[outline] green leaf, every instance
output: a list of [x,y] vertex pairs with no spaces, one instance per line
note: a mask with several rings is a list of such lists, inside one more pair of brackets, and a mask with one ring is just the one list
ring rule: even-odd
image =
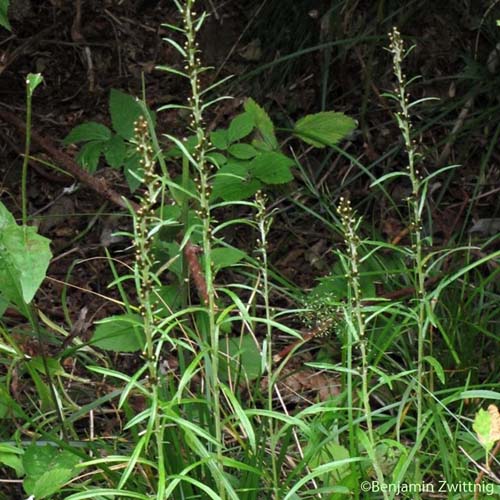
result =
[[210,152],[207,156],[207,160],[218,168],[227,163],[227,159],[223,154],[215,152]]
[[488,408],[488,411],[481,409],[476,413],[473,425],[473,429],[476,433],[480,442],[486,451],[489,452],[497,440],[500,440],[500,415],[498,409],[495,405],[491,404]]
[[24,474],[24,469],[22,463],[22,457],[18,455],[22,454],[22,451],[13,453],[14,452],[0,451],[0,463],[9,467],[15,470],[17,477],[22,477]]
[[[63,369],[60,364],[58,359],[47,357],[45,361],[46,361],[47,367],[51,376],[55,376],[60,375],[65,373]],[[35,356],[26,363],[28,365],[42,374],[46,374],[46,370],[44,361],[42,356]]]
[[105,126],[96,122],[88,122],[77,126],[67,135],[63,142],[67,145],[68,144],[91,141],[108,141],[112,135],[110,130]]
[[86,170],[90,173],[94,173],[97,169],[100,157],[106,147],[106,142],[98,141],[92,141],[84,144],[76,157],[76,161]]
[[243,200],[255,194],[261,188],[261,183],[250,174],[247,164],[232,162],[227,162],[229,163],[220,168],[214,179],[212,194],[212,199],[222,198],[225,201]]
[[32,95],[34,91],[43,80],[43,76],[39,73],[33,74],[31,73],[27,75],[27,77],[26,81],[28,88],[29,94]]
[[228,267],[234,265],[246,257],[246,253],[236,248],[232,247],[225,247],[223,248],[216,248],[212,250],[211,255],[212,262],[216,269],[220,269]]
[[228,132],[224,129],[219,129],[210,133],[210,140],[213,146],[218,149],[222,150],[226,150],[229,146]]
[[257,104],[253,99],[250,98],[245,101],[244,106],[245,111],[253,117],[254,124],[257,129],[262,140],[270,150],[274,150],[278,149],[278,143],[275,135],[273,122],[271,120],[269,116],[264,109]]
[[356,126],[356,121],[342,113],[329,111],[305,116],[296,123],[293,133],[305,142],[314,146],[320,148],[337,144],[343,138],[354,130]]
[[293,176],[290,170],[290,166],[294,165],[294,161],[281,153],[275,152],[265,152],[258,155],[250,162],[249,169],[252,174],[256,178],[267,184],[281,184],[293,180]]
[[33,444],[27,448],[23,456],[23,466],[27,476],[23,484],[23,486],[27,494],[34,495],[36,499],[42,499],[56,492],[74,475],[73,470],[80,460],[78,456],[66,450],[59,451],[57,448],[48,445],[40,446]]
[[441,364],[435,357],[429,355],[422,358],[426,361],[433,367],[436,374],[439,380],[443,385],[446,383],[445,372],[442,365]]
[[32,443],[25,451],[23,458],[23,466],[27,475],[34,477],[39,477],[46,471],[48,466],[57,455],[58,453],[58,449],[49,445],[41,446]]
[[12,225],[16,225],[16,222],[14,217],[5,206],[0,201],[0,232]]
[[35,499],[40,500],[48,497],[59,491],[74,475],[72,469],[60,468],[55,468],[45,471],[30,487],[31,491],[26,492],[32,494]]
[[141,316],[133,314],[126,314],[118,316],[111,316],[100,322],[95,330],[90,343],[99,348],[116,352],[134,352],[143,348],[145,340]]
[[104,144],[104,152],[105,158],[107,162],[111,167],[115,168],[119,168],[123,165],[127,152],[127,147],[125,141],[119,135],[113,135],[108,142]]
[[[22,296],[22,300],[26,303],[30,303],[44,278],[52,255],[50,249],[50,240],[37,234],[35,227],[19,226],[15,223],[4,226],[0,234],[0,289],[5,297],[18,305],[19,292]],[[2,210],[6,208],[0,203]]]
[[225,382],[230,379],[233,380],[238,376],[250,381],[257,379],[261,374],[261,353],[253,338],[249,335],[238,338],[230,338],[220,339],[219,343],[220,361],[220,373],[221,379]]
[[231,145],[228,149],[229,154],[238,159],[246,160],[254,157],[259,153],[252,145],[243,143],[236,143]]
[[9,0],[0,0],[0,26],[2,26],[8,30],[11,31],[11,26],[9,22],[8,18]]
[[124,168],[124,174],[131,193],[133,193],[141,184],[144,173],[143,167],[140,162],[141,158],[140,158],[139,154],[135,153],[125,160],[123,170]]
[[230,143],[240,140],[245,137],[249,135],[252,131],[255,125],[254,115],[252,113],[244,112],[233,119],[230,124],[228,130],[228,139]]
[[111,89],[109,101],[109,105],[113,128],[119,135],[128,140],[132,139],[134,135],[134,124],[137,119],[144,114],[138,101],[132,96],[116,89]]

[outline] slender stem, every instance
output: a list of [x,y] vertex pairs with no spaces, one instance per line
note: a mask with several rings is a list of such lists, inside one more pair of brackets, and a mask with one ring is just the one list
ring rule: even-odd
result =
[[[255,195],[258,212],[256,218],[258,223],[259,235],[259,239],[258,244],[260,252],[260,271],[262,278],[262,289],[266,321],[266,338],[267,360],[268,374],[267,401],[269,413],[273,411],[273,400],[274,386],[271,382],[273,379],[272,372],[273,360],[271,315],[269,299],[269,284],[268,267],[267,244],[267,236],[273,219],[266,215],[265,196],[259,191]],[[271,459],[274,490],[276,496],[279,490],[279,473],[276,459],[278,454],[275,449],[271,449]],[[269,419],[269,430],[270,436],[274,436],[275,432],[272,419]]]
[[[395,27],[390,34],[391,43],[390,48],[393,55],[393,68],[397,81],[397,85],[395,90],[400,109],[396,116],[403,138],[408,159],[407,171],[412,187],[412,192],[408,199],[410,215],[410,231],[412,239],[412,246],[414,263],[413,267],[417,308],[417,376],[416,401],[417,410],[416,429],[416,442],[420,442],[423,425],[423,386],[425,374],[425,368],[424,364],[427,329],[425,318],[425,263],[423,251],[421,212],[423,204],[422,176],[417,167],[418,154],[416,142],[412,137],[412,129],[406,77],[402,69],[402,62],[406,54],[400,34]],[[420,473],[417,459],[416,474]]]
[[[383,471],[376,453],[376,440],[373,425],[371,407],[369,397],[369,371],[367,347],[365,316],[363,309],[362,293],[359,280],[360,272],[359,266],[360,258],[358,248],[360,243],[357,234],[357,227],[359,223],[350,204],[349,200],[341,198],[338,210],[341,219],[345,241],[348,247],[349,269],[348,275],[350,288],[352,294],[350,307],[346,311],[350,323],[353,319],[353,328],[349,329],[351,333],[349,340],[349,345],[357,341],[361,356],[361,378],[362,382],[361,393],[370,447],[367,451],[369,455],[379,484],[384,486],[385,482]],[[388,491],[382,489],[383,499],[389,499]],[[358,338],[352,338],[355,332]]]
[[26,100],[27,106],[26,121],[25,148],[22,169],[21,189],[22,205],[22,225],[26,227],[27,221],[27,174],[29,158],[30,154],[31,136],[32,110],[32,90],[28,82],[26,84]]
[[198,178],[196,182],[199,196],[200,208],[199,213],[202,220],[202,240],[204,259],[204,276],[206,285],[207,295],[204,300],[208,317],[208,337],[210,348],[209,370],[206,370],[207,393],[211,399],[216,446],[217,467],[220,473],[216,478],[219,493],[222,500],[226,499],[226,489],[223,483],[223,442],[220,399],[220,387],[218,374],[219,368],[219,329],[216,323],[216,303],[211,260],[212,246],[211,210],[210,203],[211,188],[209,181],[211,166],[207,161],[207,152],[211,145],[207,136],[203,120],[203,108],[199,76],[203,70],[199,56],[199,51],[196,39],[196,14],[192,11],[194,0],[186,0],[183,11],[185,40],[184,48],[186,55],[186,71],[189,77],[191,88],[191,95],[188,100],[191,111],[190,129],[196,134],[197,142],[194,155],[195,166]]

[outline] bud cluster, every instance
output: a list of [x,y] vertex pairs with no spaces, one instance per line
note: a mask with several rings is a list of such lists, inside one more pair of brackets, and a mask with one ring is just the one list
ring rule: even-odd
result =
[[147,120],[142,116],[134,123],[134,130],[136,150],[141,155],[140,164],[143,169],[143,175],[144,191],[139,208],[136,212],[134,224],[135,236],[134,240],[137,277],[137,287],[139,298],[139,306],[141,315],[145,315],[150,302],[150,296],[154,288],[151,276],[151,268],[154,262],[154,257],[152,251],[152,244],[151,227],[155,217],[154,206],[161,191],[161,182],[155,171],[155,165],[154,154],[150,139]]

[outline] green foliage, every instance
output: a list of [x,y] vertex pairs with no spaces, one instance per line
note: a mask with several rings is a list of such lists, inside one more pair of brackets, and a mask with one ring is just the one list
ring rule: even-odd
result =
[[[234,201],[247,199],[267,185],[285,184],[293,180],[291,168],[295,165],[295,161],[282,153],[279,148],[275,133],[275,127],[266,111],[251,99],[247,99],[244,104],[245,111],[232,120],[228,129],[220,129],[211,133],[210,140],[217,151],[209,154],[219,168],[213,183],[212,200]],[[317,147],[336,144],[355,128],[355,121],[341,113],[326,112],[313,115],[309,115],[300,120],[293,131],[294,135]],[[250,142],[235,142],[248,137]],[[181,154],[178,148],[174,148],[177,155]],[[189,138],[187,144],[188,149],[191,144]]]
[[491,450],[496,442],[500,440],[500,417],[498,409],[495,405],[490,405],[487,412],[481,408],[476,414],[473,423],[473,429],[478,436],[480,442],[487,453]]
[[64,484],[76,475],[75,467],[80,461],[79,457],[66,450],[59,451],[57,448],[49,445],[41,445],[33,444],[26,449],[22,457],[22,465],[26,476],[23,482],[24,491],[29,495],[33,495],[37,499],[42,499],[50,496],[59,491]]
[[0,0],[0,26],[1,26],[10,31],[11,27],[8,18],[9,0]]
[[143,348],[144,344],[144,333],[143,335],[141,316],[130,314],[125,314],[118,316],[111,316],[100,322],[95,330],[91,340],[91,344],[102,349],[118,352],[134,352]]
[[[7,444],[0,444],[0,463],[15,470],[17,477],[21,477],[25,474],[24,470],[22,456],[24,452],[23,450],[15,446]],[[0,419],[4,416],[0,414]]]
[[323,112],[306,116],[300,119],[295,125],[293,133],[312,146],[320,148],[327,146],[331,146],[336,144],[355,129],[356,125],[356,121],[342,113],[334,112]]
[[262,372],[261,359],[261,353],[253,338],[248,335],[239,339],[234,337],[221,339],[219,343],[220,365],[220,376],[223,381],[234,379],[251,382],[261,376]]
[[94,122],[89,122],[76,126],[64,139],[64,144],[84,143],[76,158],[77,162],[89,172],[93,173],[97,170],[100,158],[104,156],[107,164],[116,169],[123,169],[129,187],[132,192],[139,186],[142,169],[139,162],[140,158],[136,151],[133,141],[134,129],[134,123],[142,113],[141,106],[135,98],[116,89],[110,89],[109,108],[113,131],[104,125]]
[[50,241],[45,237],[38,235],[34,227],[17,225],[13,217],[0,201],[0,294],[7,300],[18,306],[30,303],[44,278],[52,255],[50,249]]

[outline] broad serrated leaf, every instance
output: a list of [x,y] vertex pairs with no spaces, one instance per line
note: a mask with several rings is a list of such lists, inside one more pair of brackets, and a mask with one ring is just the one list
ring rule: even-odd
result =
[[8,30],[11,31],[11,26],[9,22],[8,18],[9,0],[0,0],[0,26],[2,26]]
[[16,222],[14,217],[5,206],[0,201],[0,231],[1,231],[8,227],[12,225],[16,225]]
[[32,227],[10,224],[3,227],[0,236],[0,288],[4,296],[18,305],[20,292],[25,303],[30,303],[44,278],[52,255],[50,249],[50,240],[36,233],[36,229]]
[[141,316],[132,314],[119,315],[106,318],[105,322],[101,322],[96,328],[91,340],[91,344],[102,349],[117,352],[134,352],[143,348],[145,340]]
[[27,494],[34,495],[36,499],[43,499],[59,490],[73,475],[73,470],[80,461],[79,457],[67,450],[61,451],[54,447],[48,445],[40,446],[33,444],[27,448],[23,456],[22,463],[27,476],[23,483],[23,486]]
[[144,114],[138,101],[132,96],[116,89],[111,89],[110,93],[109,106],[113,128],[122,137],[128,140],[132,139],[134,135],[134,124],[137,119]]
[[253,338],[248,335],[241,338],[228,338],[219,340],[220,366],[220,376],[223,381],[234,380],[239,376],[243,380],[251,381],[257,379],[261,374],[261,368],[262,364],[261,353]]
[[108,142],[104,144],[104,155],[107,162],[111,167],[115,168],[119,168],[123,165],[127,152],[127,147],[125,142],[121,136],[114,135]]
[[212,164],[219,168],[223,165],[227,163],[227,159],[223,154],[215,152],[210,152],[207,156],[207,161]]
[[36,444],[31,444],[25,451],[23,458],[23,466],[27,475],[35,478],[41,476],[47,469],[47,468],[52,461],[58,455],[58,449],[48,445],[40,446]]
[[280,184],[288,182],[292,180],[293,176],[289,168],[294,165],[294,161],[281,153],[275,152],[271,152],[264,152],[255,157],[249,164],[249,170],[254,177],[267,184]]
[[262,141],[266,144],[269,149],[273,150],[278,149],[278,143],[275,135],[274,124],[265,110],[256,103],[253,99],[250,98],[245,101],[244,106],[245,111],[250,114],[253,118],[254,123],[261,137]]
[[231,145],[228,149],[228,153],[237,159],[245,160],[253,158],[259,153],[252,145],[243,143],[236,143]]
[[139,154],[135,153],[124,161],[124,174],[129,188],[132,194],[141,184],[144,174],[144,170],[140,162],[141,158],[140,158]]
[[213,264],[216,269],[220,269],[224,268],[229,267],[236,264],[246,257],[246,253],[236,248],[232,247],[226,247],[224,248],[216,248],[212,250],[211,255],[211,259]]
[[247,136],[251,133],[255,125],[254,117],[252,113],[244,112],[234,118],[231,122],[228,129],[228,137],[229,143],[232,143],[238,141]]
[[105,126],[96,122],[88,122],[77,126],[67,135],[63,142],[66,144],[91,141],[108,141],[112,135],[110,130]]
[[[50,470],[46,470],[42,475],[31,484],[29,486],[30,491],[25,491],[32,495],[37,500],[42,500],[56,493],[74,476],[74,472],[70,469],[62,468],[51,468]],[[25,484],[25,490],[29,487]]]
[[94,173],[97,169],[99,162],[100,156],[104,151],[106,147],[106,142],[98,141],[92,141],[83,145],[76,157],[76,160],[80,166],[90,173]]
[[210,133],[210,140],[213,146],[218,149],[222,150],[226,150],[229,146],[228,132],[224,129],[219,129]]
[[212,194],[212,199],[222,198],[225,201],[244,200],[256,193],[261,188],[261,183],[250,174],[248,167],[243,164],[231,162],[220,168],[214,179]]
[[336,144],[355,129],[356,125],[356,121],[342,113],[329,111],[305,116],[296,123],[293,132],[294,134],[305,142],[319,148]]

